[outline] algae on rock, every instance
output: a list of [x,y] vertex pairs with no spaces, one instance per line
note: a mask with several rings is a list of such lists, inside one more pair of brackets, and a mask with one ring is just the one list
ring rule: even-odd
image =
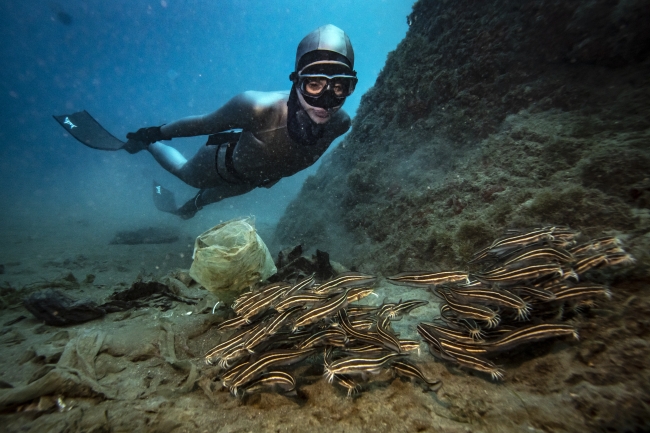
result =
[[418,268],[453,267],[463,263],[470,248],[499,234],[505,226],[519,227],[548,223],[567,224],[590,235],[605,231],[648,233],[650,226],[639,210],[650,207],[650,52],[646,49],[650,41],[650,9],[637,0],[620,6],[601,0],[588,3],[544,1],[524,4],[515,0],[477,3],[424,0],[415,3],[407,36],[389,57],[373,88],[364,94],[350,134],[326,159],[283,216],[275,234],[286,245],[298,243],[325,250],[348,266],[371,267],[385,274]]

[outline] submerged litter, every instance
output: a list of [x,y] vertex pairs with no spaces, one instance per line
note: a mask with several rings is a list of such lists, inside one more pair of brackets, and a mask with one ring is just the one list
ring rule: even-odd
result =
[[228,221],[213,227],[197,237],[194,245],[193,260],[190,270],[191,277],[209,291],[217,295],[221,299],[232,300],[246,288],[266,279],[277,272],[275,265],[267,247],[254,228],[254,221],[252,217]]

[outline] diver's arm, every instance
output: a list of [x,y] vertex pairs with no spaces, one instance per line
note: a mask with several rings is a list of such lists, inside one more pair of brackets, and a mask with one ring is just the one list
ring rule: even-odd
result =
[[220,108],[212,113],[204,115],[187,117],[162,126],[161,129],[163,136],[171,138],[207,135],[231,129],[253,129],[256,122],[256,116],[259,110],[255,109],[258,101],[255,95],[260,92],[246,92],[234,97]]

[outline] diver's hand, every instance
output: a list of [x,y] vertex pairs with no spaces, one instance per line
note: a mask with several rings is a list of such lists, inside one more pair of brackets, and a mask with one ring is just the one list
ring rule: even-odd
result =
[[168,137],[164,137],[161,131],[161,126],[154,127],[149,127],[141,128],[135,132],[131,132],[127,133],[127,139],[142,142],[146,147],[152,143],[162,140],[168,140]]

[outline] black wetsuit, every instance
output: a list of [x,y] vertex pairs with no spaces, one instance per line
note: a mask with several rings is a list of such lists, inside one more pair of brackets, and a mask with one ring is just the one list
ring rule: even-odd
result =
[[[350,117],[339,107],[331,111],[310,107],[300,98],[299,113],[305,121],[298,124],[293,116],[292,133],[287,128],[290,110],[287,105],[291,92],[258,92],[250,91],[236,96],[215,112],[204,116],[189,117],[163,126],[160,130],[166,138],[208,135],[232,129],[241,129],[237,142],[216,143],[213,138],[188,161],[175,149],[161,142],[153,143],[147,148],[161,166],[186,183],[202,190],[194,200],[194,210],[189,201],[184,207],[190,214],[180,216],[190,216],[204,205],[219,201],[225,198],[243,194],[257,187],[264,186],[269,187],[284,177],[290,176],[312,165],[327,149],[334,139],[348,131],[350,127]],[[302,128],[308,130],[304,137],[295,134]],[[291,98],[299,98],[294,91]]]

